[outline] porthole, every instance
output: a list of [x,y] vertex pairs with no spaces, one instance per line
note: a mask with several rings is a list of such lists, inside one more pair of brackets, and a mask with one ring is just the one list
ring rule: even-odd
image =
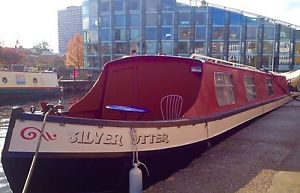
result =
[[8,81],[9,80],[5,77],[3,77],[2,80],[2,82],[6,84]]
[[37,84],[38,80],[37,82],[37,78],[33,78],[33,83],[36,84]]

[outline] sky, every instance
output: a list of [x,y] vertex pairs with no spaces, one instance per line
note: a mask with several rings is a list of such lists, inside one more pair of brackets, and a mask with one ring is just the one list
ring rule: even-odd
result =
[[[82,5],[82,0],[0,0],[0,44],[10,47],[14,47],[17,39],[23,47],[30,48],[42,41],[47,41],[54,52],[58,52],[58,41],[57,18],[57,12],[69,6],[78,5]],[[300,0],[224,0],[207,0],[208,3],[220,5],[225,7],[238,9],[280,20],[300,26]],[[189,3],[189,0],[179,0],[177,1]],[[202,0],[198,0],[198,4],[200,4]]]
[[4,44],[3,41],[5,46],[12,47],[16,44],[16,40],[20,41],[20,45],[26,48],[31,48],[38,43],[43,41],[47,41],[54,52],[58,52],[58,39],[57,18],[58,10],[66,9],[69,6],[82,4],[82,0],[0,0],[0,43]]

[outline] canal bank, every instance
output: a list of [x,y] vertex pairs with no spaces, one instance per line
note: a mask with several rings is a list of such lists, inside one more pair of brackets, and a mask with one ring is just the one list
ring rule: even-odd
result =
[[283,193],[300,192],[300,102],[296,100],[292,100],[287,104],[261,117],[256,119],[234,134],[216,145],[191,162],[187,167],[177,172],[163,181],[159,182],[145,190],[144,193],[222,193],[234,193],[232,192],[247,193],[251,192],[260,193]]

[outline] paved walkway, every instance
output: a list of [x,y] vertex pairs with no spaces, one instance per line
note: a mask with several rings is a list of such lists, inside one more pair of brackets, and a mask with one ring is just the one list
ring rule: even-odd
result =
[[179,171],[165,180],[158,183],[148,188],[144,193],[243,193],[300,193],[300,102],[293,100],[282,107],[275,110],[262,117],[257,119],[241,130],[204,153],[187,167]]

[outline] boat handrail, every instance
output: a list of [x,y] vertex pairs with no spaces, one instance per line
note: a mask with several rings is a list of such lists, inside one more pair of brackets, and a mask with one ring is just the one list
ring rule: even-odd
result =
[[190,58],[197,59],[203,61],[209,61],[219,64],[231,65],[232,66],[246,68],[254,70],[258,69],[257,68],[252,66],[242,64],[228,61],[220,59],[207,56],[199,54],[194,53],[194,54],[191,55]]

